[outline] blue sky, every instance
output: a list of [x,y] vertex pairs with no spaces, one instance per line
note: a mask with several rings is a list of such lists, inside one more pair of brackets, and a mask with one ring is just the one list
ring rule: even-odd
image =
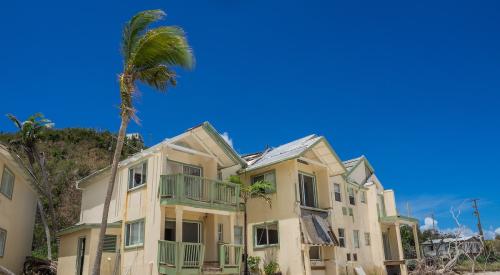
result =
[[[478,198],[484,227],[491,232],[500,227],[500,211],[498,174],[500,147],[500,34],[500,3],[496,1],[265,1],[258,0],[107,1],[86,0],[82,1],[3,1],[0,23],[4,27],[0,47],[0,75],[3,98],[0,113],[13,113],[22,118],[37,111],[42,112],[60,127],[89,127],[116,131],[119,125],[117,76],[122,66],[119,47],[122,25],[138,10],[163,8],[168,14],[165,24],[181,25],[185,30],[197,58],[196,68],[190,72],[180,71],[179,86],[165,95],[157,94],[145,87],[140,88],[142,95],[137,101],[141,125],[131,125],[129,132],[141,132],[150,145],[206,120],[212,122],[219,131],[228,133],[240,153],[257,151],[268,145],[278,145],[311,133],[326,135],[341,158],[346,159],[366,154],[386,188],[395,188],[401,212],[406,213],[405,204],[409,202],[414,214],[421,219],[433,212],[441,230],[455,227],[448,211],[451,205],[460,205],[467,198]],[[462,222],[475,230],[469,202],[463,204]],[[8,119],[0,119],[0,131],[13,131]]]

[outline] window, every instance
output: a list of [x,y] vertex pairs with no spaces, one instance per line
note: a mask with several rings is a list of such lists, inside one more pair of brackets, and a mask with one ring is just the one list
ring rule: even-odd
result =
[[353,218],[353,208],[348,208],[349,212],[349,216],[352,216]]
[[234,229],[234,234],[235,244],[243,244],[243,227],[241,226],[235,226]]
[[321,261],[321,247],[319,246],[311,246],[309,249],[309,257],[311,261]]
[[357,253],[353,253],[352,255],[353,257],[353,261],[357,261]]
[[147,161],[146,161],[129,169],[129,180],[128,189],[132,189],[136,187],[144,185],[146,183],[147,175]]
[[348,188],[348,191],[349,201],[351,205],[355,205],[355,201],[354,190],[353,188]]
[[103,245],[103,252],[116,252],[117,242],[117,236],[115,235],[106,235],[104,236]]
[[345,247],[345,230],[343,228],[339,228],[338,230],[339,240],[339,246],[341,247]]
[[221,223],[218,224],[217,238],[218,242],[223,242],[223,224]]
[[2,257],[4,256],[5,248],[6,244],[7,232],[6,230],[0,228],[0,257]]
[[342,214],[345,216],[347,216],[347,208],[346,207],[342,207]]
[[366,246],[370,246],[371,242],[370,235],[370,233],[366,232],[364,234],[365,240],[365,244]]
[[347,261],[351,261],[351,254],[349,253],[347,253]]
[[335,183],[334,186],[334,195],[335,201],[341,202],[341,189],[339,184]]
[[316,186],[315,177],[307,174],[299,173],[299,181],[300,193],[301,205],[311,207],[317,207],[316,190]]
[[278,223],[276,222],[274,223],[268,223],[257,225],[254,226],[254,245],[257,247],[267,246],[271,245],[275,245],[279,244],[278,231]]
[[353,230],[353,244],[354,248],[358,248],[360,247],[359,236],[359,230]]
[[[182,221],[182,242],[197,243],[201,243],[202,239],[202,223],[195,221]],[[166,220],[165,223],[164,235],[164,239],[168,241],[176,241],[176,220]]]
[[13,173],[6,167],[4,167],[1,180],[0,187],[0,193],[1,193],[7,197],[7,198],[12,199],[15,177]]
[[272,186],[272,190],[263,190],[267,193],[272,193],[276,191],[276,180],[275,171],[273,170],[274,171],[269,171],[262,174],[257,175],[252,177],[251,181],[252,183],[253,184],[260,181],[264,181],[268,183]]
[[138,246],[143,245],[144,239],[144,220],[140,220],[140,221],[131,222],[126,224],[126,241],[125,246]]
[[362,203],[366,203],[366,191],[361,191],[360,194],[360,198],[361,196],[360,200]]

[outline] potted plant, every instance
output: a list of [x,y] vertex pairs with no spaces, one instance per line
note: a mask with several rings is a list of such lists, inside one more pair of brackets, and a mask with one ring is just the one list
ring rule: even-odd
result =
[[260,274],[260,270],[259,266],[260,264],[261,258],[257,256],[249,256],[247,261],[248,263],[248,267],[251,274]]
[[281,273],[279,270],[279,265],[276,261],[272,260],[270,261],[264,265],[264,273],[267,275],[281,275]]

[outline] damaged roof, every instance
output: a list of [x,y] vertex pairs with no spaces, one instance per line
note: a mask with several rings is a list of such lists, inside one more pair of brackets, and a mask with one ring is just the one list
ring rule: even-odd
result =
[[[300,157],[307,151],[316,147],[317,151],[315,153],[319,154],[323,157],[328,160],[326,164],[329,165],[333,173],[339,174],[345,172],[345,170],[340,160],[327,141],[324,137],[313,134],[273,148],[269,148],[262,152],[254,153],[243,156],[243,158],[247,163],[246,171],[249,171],[261,168],[284,161]],[[333,164],[337,167],[332,168]]]

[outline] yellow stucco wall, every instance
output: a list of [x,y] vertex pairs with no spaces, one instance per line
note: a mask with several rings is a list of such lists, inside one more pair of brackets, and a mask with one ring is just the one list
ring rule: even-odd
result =
[[6,166],[15,176],[12,198],[9,198],[0,193],[0,228],[7,231],[7,235],[6,244],[3,257],[0,257],[0,265],[1,265],[16,273],[21,273],[25,257],[31,255],[32,238],[36,211],[36,196],[34,191],[29,185],[25,174],[16,164],[9,153],[0,146],[0,180]]
[[[83,274],[89,274],[92,267],[96,252],[99,229],[96,225],[91,228],[87,228],[71,233],[60,236],[59,254],[58,263],[58,274],[76,274],[77,255],[78,245],[78,240],[84,236],[86,240]],[[117,253],[104,252],[102,257],[101,268],[101,274],[105,275],[109,275],[113,274],[114,265],[117,257]],[[108,228],[105,234],[113,235],[117,235],[118,245],[121,238],[121,228]]]

